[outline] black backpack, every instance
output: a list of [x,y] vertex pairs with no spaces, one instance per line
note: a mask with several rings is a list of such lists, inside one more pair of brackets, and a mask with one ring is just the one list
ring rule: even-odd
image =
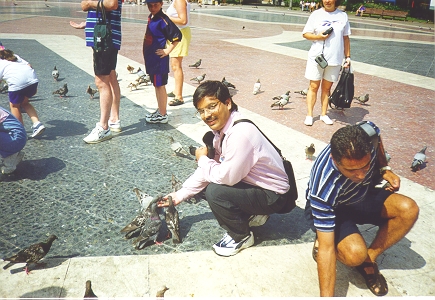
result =
[[107,51],[113,47],[112,38],[112,32],[110,22],[107,22],[105,9],[103,4],[103,0],[99,0],[97,6],[97,16],[99,15],[97,22],[94,28],[94,44],[93,48],[96,52]]
[[329,106],[332,108],[339,109],[350,108],[354,95],[354,74],[350,72],[350,67],[342,70],[340,78],[334,91],[329,97]]

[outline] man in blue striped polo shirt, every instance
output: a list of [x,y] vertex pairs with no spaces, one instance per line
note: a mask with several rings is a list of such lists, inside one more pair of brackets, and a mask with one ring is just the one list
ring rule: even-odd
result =
[[[120,90],[115,71],[117,62],[117,55],[121,45],[121,18],[122,0],[105,0],[100,3],[102,3],[106,12],[106,17],[111,26],[112,38],[112,47],[105,51],[97,51],[93,48],[93,61],[95,77],[95,83],[99,91],[100,97],[100,120],[88,136],[83,139],[87,143],[98,143],[112,138],[111,131],[118,132],[122,131],[119,117],[120,99]],[[81,5],[83,11],[88,11],[85,30],[86,42],[86,46],[94,47],[94,28],[99,18],[101,18],[101,14],[96,12],[98,0],[82,0]]]
[[[318,156],[312,168],[306,194],[307,201],[306,212],[313,221],[316,232],[316,239],[313,249],[313,257],[317,262],[320,292],[320,296],[334,296],[336,273],[336,259],[340,260],[345,265],[355,267],[364,278],[368,287],[375,295],[380,296],[386,295],[388,291],[387,282],[378,269],[376,262],[377,257],[387,249],[402,239],[410,230],[418,218],[419,208],[413,199],[397,193],[400,186],[400,178],[392,172],[388,165],[378,127],[370,121],[361,124],[343,127],[334,133],[329,144]],[[376,236],[368,248],[356,224],[371,224],[380,226]],[[375,187],[383,178],[388,184],[381,188]]]

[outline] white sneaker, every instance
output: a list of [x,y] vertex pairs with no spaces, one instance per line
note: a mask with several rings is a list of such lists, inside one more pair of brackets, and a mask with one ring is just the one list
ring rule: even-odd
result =
[[158,111],[158,110],[157,108],[154,112],[148,113],[145,115],[146,118],[150,118],[155,115]]
[[113,137],[111,132],[110,129],[104,130],[103,127],[101,127],[99,123],[96,123],[96,126],[91,132],[88,136],[83,139],[85,143],[93,144],[101,142],[112,138]]
[[333,121],[328,117],[330,116],[325,115],[324,116],[320,116],[320,120],[322,120],[325,124],[330,125],[334,124],[333,123]]
[[233,238],[226,233],[221,240],[217,243],[213,245],[213,250],[214,250],[216,254],[223,256],[231,256],[236,254],[242,250],[251,246],[254,244],[254,236],[252,232],[249,233],[251,234],[240,241],[240,242],[236,243]]
[[163,124],[168,123],[168,116],[167,114],[163,115],[159,114],[161,113],[157,111],[156,114],[155,114],[148,118],[147,117],[145,118],[146,122],[151,123],[161,123]]
[[3,165],[1,168],[1,172],[4,174],[9,174],[15,171],[17,166],[21,161],[24,156],[24,152],[20,151],[5,158],[3,158]]
[[313,117],[309,116],[306,116],[304,123],[304,124],[308,126],[312,126],[313,124]]
[[121,132],[122,128],[121,129],[121,124],[120,120],[119,120],[115,122],[111,122],[109,119],[108,125],[110,130],[114,132]]
[[31,137],[33,138],[42,134],[45,130],[45,126],[40,122],[38,123],[37,124],[32,126],[33,133],[32,133]]

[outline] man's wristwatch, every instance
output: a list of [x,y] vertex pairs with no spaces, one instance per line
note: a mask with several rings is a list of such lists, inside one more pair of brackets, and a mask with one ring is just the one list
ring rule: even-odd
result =
[[380,167],[379,171],[382,176],[385,172],[385,171],[390,170],[391,172],[392,168],[389,166],[385,166],[381,168]]

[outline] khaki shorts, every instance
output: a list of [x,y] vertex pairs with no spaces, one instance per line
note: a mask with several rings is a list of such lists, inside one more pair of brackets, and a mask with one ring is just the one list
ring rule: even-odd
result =
[[186,27],[181,29],[180,30],[182,34],[182,40],[177,45],[171,52],[169,55],[171,57],[184,57],[188,55],[188,50],[190,45],[191,37],[191,31],[190,27]]
[[337,82],[339,78],[339,75],[341,66],[329,66],[329,65],[324,69],[323,69],[314,61],[312,62],[308,59],[306,67],[305,76],[308,80],[317,81],[324,79],[331,82]]

